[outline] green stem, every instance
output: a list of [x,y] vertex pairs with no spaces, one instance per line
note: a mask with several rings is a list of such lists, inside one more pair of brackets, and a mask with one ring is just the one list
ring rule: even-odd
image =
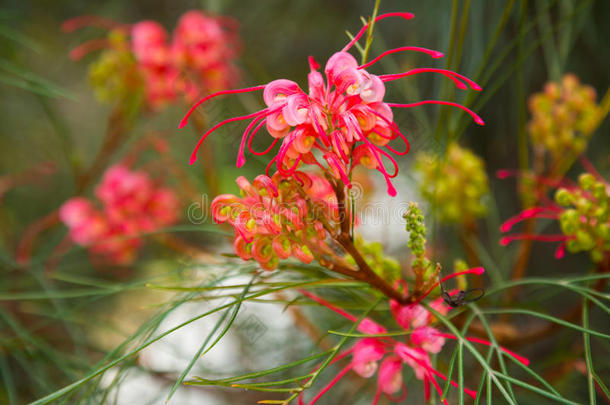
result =
[[380,4],[380,0],[376,0],[373,12],[369,22],[370,24],[368,28],[366,38],[365,47],[362,53],[362,57],[361,64],[366,64],[369,52],[373,39],[373,29],[374,31],[375,20],[377,17]]

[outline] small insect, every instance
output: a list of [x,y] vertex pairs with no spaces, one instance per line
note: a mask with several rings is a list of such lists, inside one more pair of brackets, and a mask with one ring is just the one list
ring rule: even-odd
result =
[[[465,291],[461,290],[452,296],[447,292],[442,283],[440,283],[441,291],[441,296],[446,304],[454,308],[460,306],[470,303],[474,302],[482,298],[485,294],[484,288],[475,288],[469,289]],[[468,294],[479,292],[479,294],[472,298],[468,298]]]

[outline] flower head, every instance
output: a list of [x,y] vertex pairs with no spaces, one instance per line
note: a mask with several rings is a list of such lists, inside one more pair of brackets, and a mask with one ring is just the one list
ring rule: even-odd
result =
[[106,171],[100,183],[94,191],[103,209],[98,209],[90,200],[80,197],[72,198],[62,205],[59,212],[60,218],[70,229],[70,237],[75,243],[88,248],[93,253],[101,256],[110,263],[121,264],[130,264],[135,258],[143,239],[138,235],[144,232],[151,232],[176,221],[178,213],[178,201],[172,190],[154,184],[147,173],[140,171],[133,171],[122,165],[114,165]]
[[271,270],[276,267],[280,259],[286,259],[291,256],[305,263],[311,263],[315,254],[326,252],[329,248],[325,241],[327,234],[324,223],[338,220],[337,203],[327,180],[313,173],[296,172],[293,177],[287,178],[278,173],[271,177],[260,175],[251,183],[243,177],[238,177],[237,182],[242,194],[241,198],[233,195],[220,195],[213,200],[211,207],[214,220],[219,223],[228,222],[235,230],[235,253],[244,260],[255,259],[264,269]]
[[211,16],[199,11],[189,11],[181,17],[171,39],[164,27],[154,21],[141,21],[129,26],[94,17],[78,17],[64,23],[64,30],[71,31],[82,26],[93,25],[112,28],[108,39],[96,40],[85,43],[71,52],[73,59],[79,59],[88,52],[100,48],[105,50],[99,60],[92,65],[90,75],[97,91],[104,100],[113,100],[119,96],[136,96],[143,91],[148,107],[153,110],[157,110],[182,97],[190,104],[203,93],[215,91],[235,83],[238,73],[232,62],[238,53],[236,23],[229,18]]
[[[386,395],[393,402],[402,402],[406,395],[406,389],[403,385],[403,366],[411,368],[416,378],[424,383],[426,401],[429,400],[430,384],[434,387],[441,399],[444,393],[436,378],[447,380],[446,376],[434,368],[430,356],[440,352],[447,339],[458,339],[453,335],[442,332],[432,325],[437,321],[430,312],[419,303],[415,303],[402,306],[393,300],[390,306],[396,321],[409,333],[404,341],[394,339],[390,337],[360,337],[351,348],[337,356],[336,361],[351,356],[349,364],[325,387],[308,403],[312,405],[351,369],[362,378],[370,378],[377,374],[377,391],[372,403],[374,405],[378,403],[382,395]],[[387,329],[366,317],[358,326],[358,331],[365,334],[378,335],[387,333]],[[301,291],[304,295],[353,322],[357,320],[355,316],[340,309],[308,291]],[[451,308],[439,300],[435,300],[432,307],[441,314],[446,314]],[[530,364],[527,359],[504,348],[500,349],[524,365]],[[490,342],[476,338],[466,338],[468,341],[490,346]],[[477,392],[464,387],[464,392],[474,399]],[[391,396],[403,391],[402,397],[396,398]],[[453,387],[460,388],[456,382],[449,381]],[[448,402],[443,399],[443,404]]]
[[[456,73],[441,69],[416,69],[398,74],[377,76],[364,70],[388,54],[404,51],[413,51],[425,53],[435,58],[443,56],[440,52],[418,47],[403,47],[388,51],[366,64],[360,65],[348,50],[368,28],[368,23],[346,47],[329,58],[324,69],[324,75],[318,71],[320,66],[313,58],[309,58],[310,69],[307,91],[302,90],[294,81],[283,79],[274,80],[265,85],[243,89],[221,91],[203,98],[193,106],[181,122],[180,127],[185,125],[191,113],[202,103],[218,95],[263,90],[263,99],[267,107],[254,113],[225,120],[213,126],[202,136],[191,157],[191,164],[196,160],[198,148],[208,135],[227,123],[242,120],[251,120],[243,134],[237,157],[237,166],[241,167],[245,162],[245,146],[254,154],[263,154],[253,150],[250,142],[263,125],[273,139],[270,147],[264,153],[270,151],[279,141],[280,147],[270,163],[284,176],[291,176],[301,164],[316,165],[333,178],[351,187],[350,174],[357,165],[377,170],[385,177],[389,195],[397,194],[390,180],[397,174],[397,164],[388,152],[400,155],[406,154],[410,148],[407,139],[394,122],[392,107],[413,107],[424,104],[447,104],[459,107],[474,117],[477,123],[483,124],[482,120],[473,112],[455,103],[432,100],[409,104],[387,103],[384,99],[386,82],[411,75],[428,72],[439,73],[451,79],[461,88],[471,87],[477,91],[481,88],[470,80]],[[414,16],[409,13],[391,13],[378,16],[377,20],[395,16],[409,19]],[[406,145],[404,151],[397,151],[389,143],[398,138]],[[393,170],[387,171],[385,159],[392,163]]]

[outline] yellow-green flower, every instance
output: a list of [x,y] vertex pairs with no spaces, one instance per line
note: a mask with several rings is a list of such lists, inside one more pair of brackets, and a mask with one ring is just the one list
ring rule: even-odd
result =
[[415,168],[421,175],[420,188],[422,195],[434,209],[440,221],[447,223],[458,223],[463,224],[469,222],[486,214],[486,207],[484,203],[484,197],[489,191],[488,179],[485,171],[484,162],[470,150],[461,147],[456,143],[450,143],[445,156],[439,156],[427,153],[421,153],[417,156]]
[[546,84],[543,92],[533,94],[529,101],[529,107],[532,117],[528,125],[529,135],[534,146],[548,151],[554,161],[558,161],[567,153],[579,154],[584,151],[588,140],[597,123],[599,108],[596,102],[596,91],[590,86],[582,85],[577,77],[572,74],[566,74],[560,82],[550,82]]

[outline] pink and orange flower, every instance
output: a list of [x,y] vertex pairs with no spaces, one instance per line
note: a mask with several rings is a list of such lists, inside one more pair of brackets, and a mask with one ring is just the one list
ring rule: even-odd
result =
[[[296,82],[285,79],[274,80],[265,85],[235,90],[225,90],[206,96],[194,105],[179,124],[181,128],[185,126],[189,117],[197,107],[209,99],[226,94],[234,94],[262,90],[266,108],[251,114],[227,119],[215,125],[203,134],[191,156],[191,165],[196,160],[199,147],[210,134],[222,126],[234,121],[251,120],[244,131],[238,151],[237,166],[241,167],[245,162],[246,145],[252,154],[261,155],[271,151],[276,144],[280,144],[279,150],[269,164],[268,171],[274,163],[278,172],[285,176],[291,176],[301,164],[315,165],[334,178],[351,187],[350,174],[357,165],[378,170],[384,176],[389,195],[397,195],[390,179],[397,175],[398,167],[390,152],[401,156],[409,152],[409,141],[394,122],[392,108],[414,107],[426,104],[440,104],[458,107],[470,114],[478,124],[483,125],[483,120],[475,113],[463,106],[449,101],[427,100],[406,104],[384,102],[386,82],[421,73],[434,72],[448,77],[461,89],[471,88],[475,90],[481,89],[475,82],[457,73],[448,70],[431,68],[420,68],[397,74],[377,75],[367,72],[367,68],[389,54],[406,51],[417,51],[438,59],[444,55],[440,52],[424,48],[407,46],[386,51],[368,63],[360,65],[348,51],[369,28],[367,23],[356,36],[340,51],[330,57],[324,69],[324,75],[318,71],[319,66],[313,57],[309,58],[308,92],[303,91]],[[269,148],[262,152],[254,151],[251,145],[253,138],[264,125],[273,140]],[[377,17],[376,21],[390,17],[413,18],[411,13],[389,13]],[[405,145],[404,150],[398,151],[389,143],[399,138]],[[394,170],[388,171],[383,159],[389,159]]]
[[235,230],[234,248],[237,255],[244,260],[254,259],[266,270],[276,269],[279,261],[292,256],[305,263],[311,263],[316,253],[330,251],[326,243],[327,232],[322,221],[337,221],[338,211],[333,191],[327,180],[313,173],[295,172],[293,178],[285,178],[279,172],[271,177],[259,174],[251,184],[246,178],[239,176],[236,181],[242,193],[242,198],[228,194],[220,195],[213,200],[211,207],[213,219],[218,223],[228,222]]

